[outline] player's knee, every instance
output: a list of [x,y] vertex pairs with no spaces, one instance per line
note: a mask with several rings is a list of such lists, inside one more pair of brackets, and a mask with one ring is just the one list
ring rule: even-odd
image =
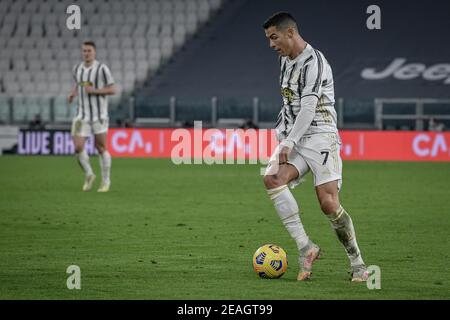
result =
[[101,154],[106,150],[106,147],[102,144],[96,144],[95,146],[98,152]]
[[338,209],[340,205],[338,200],[333,198],[330,194],[329,196],[323,197],[320,199],[319,199],[321,210],[322,210],[324,214],[329,215],[335,213]]
[[279,175],[266,175],[268,176],[264,176],[264,183],[266,187],[266,189],[273,189],[281,186],[285,184],[286,184],[283,180]]
[[82,152],[84,148],[82,145],[76,145],[74,146],[75,148],[75,153],[78,154]]

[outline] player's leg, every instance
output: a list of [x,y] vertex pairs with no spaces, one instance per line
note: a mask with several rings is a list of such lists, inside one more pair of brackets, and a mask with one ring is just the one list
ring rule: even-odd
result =
[[107,132],[101,133],[95,134],[95,145],[97,150],[99,154],[99,161],[101,169],[102,177],[102,181],[101,185],[98,190],[98,192],[108,192],[111,184],[110,178],[111,166],[112,161],[110,154],[107,149]]
[[343,245],[351,264],[352,272],[352,281],[363,281],[367,280],[368,274],[358,246],[354,226],[351,217],[342,206],[339,201],[338,190],[338,181],[336,180],[316,186],[316,192],[322,211],[325,213],[329,220],[333,229],[334,229],[339,240]]
[[83,123],[79,120],[74,120],[72,127],[72,138],[74,146],[76,156],[79,164],[83,171],[85,175],[85,180],[82,189],[83,191],[87,191],[91,190],[95,177],[89,160],[89,156],[85,149],[85,144],[87,140],[86,131],[83,127]]
[[297,202],[288,187],[289,183],[302,177],[308,170],[306,163],[298,156],[294,155],[290,157],[290,163],[281,165],[277,169],[275,174],[267,175],[264,176],[264,181],[267,191],[282,222],[291,236],[296,242],[299,252],[299,257],[300,271],[298,276],[298,280],[305,280],[310,278],[313,263],[320,253],[320,249],[308,237],[301,222],[299,214],[299,208]]
[[316,193],[322,210],[326,215],[336,233],[339,240],[343,245],[347,253],[353,272],[353,281],[363,281],[365,276],[366,269],[358,246],[356,241],[356,237],[352,220],[349,215],[341,205],[339,199],[339,192],[342,180],[342,161],[339,153],[340,143],[339,137],[334,134],[318,134],[305,140],[301,153],[309,165],[313,174]]

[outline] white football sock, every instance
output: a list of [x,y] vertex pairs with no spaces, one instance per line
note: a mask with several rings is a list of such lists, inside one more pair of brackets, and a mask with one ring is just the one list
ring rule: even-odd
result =
[[112,163],[111,157],[108,151],[106,150],[101,154],[99,154],[99,161],[101,169],[102,177],[104,183],[110,183],[110,179],[111,161]]
[[343,244],[350,262],[351,266],[361,265],[364,264],[356,239],[356,236],[351,218],[342,206],[340,206],[336,213],[328,216],[331,223],[332,227],[335,231],[339,240]]
[[89,156],[85,149],[82,149],[84,150],[76,154],[76,156],[81,167],[85,173],[86,177],[87,176],[93,175],[93,171],[89,161]]
[[296,242],[299,250],[305,247],[309,243],[309,239],[300,220],[299,213],[299,209],[296,201],[286,184],[282,186],[268,190],[267,191],[270,197],[273,201],[275,208],[281,220],[291,236]]

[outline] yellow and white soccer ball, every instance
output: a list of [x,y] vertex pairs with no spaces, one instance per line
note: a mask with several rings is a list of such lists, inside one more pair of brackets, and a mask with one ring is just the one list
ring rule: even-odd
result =
[[267,244],[260,247],[255,253],[253,257],[253,267],[255,272],[262,278],[267,278],[271,279],[275,278],[279,278],[286,272],[287,266],[287,256],[285,251],[280,247],[274,244]]

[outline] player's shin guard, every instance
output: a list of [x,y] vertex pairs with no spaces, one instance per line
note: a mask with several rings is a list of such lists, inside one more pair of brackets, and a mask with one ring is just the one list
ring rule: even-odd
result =
[[93,175],[92,167],[91,166],[89,161],[89,157],[85,149],[82,149],[84,150],[76,154],[77,159],[86,176],[90,176]]
[[328,216],[332,226],[336,233],[338,238],[343,245],[347,253],[351,266],[362,265],[364,264],[359,248],[357,244],[356,237],[352,220],[349,215],[341,205],[336,213]]
[[101,154],[99,156],[99,161],[101,169],[103,182],[105,183],[109,183],[110,181],[111,160],[111,157],[108,151],[106,150]]
[[285,227],[288,231],[291,236],[296,242],[299,250],[306,246],[309,242],[309,239],[300,220],[299,213],[299,209],[296,201],[286,184],[282,186],[278,187],[267,191],[274,204],[276,210],[281,220]]

